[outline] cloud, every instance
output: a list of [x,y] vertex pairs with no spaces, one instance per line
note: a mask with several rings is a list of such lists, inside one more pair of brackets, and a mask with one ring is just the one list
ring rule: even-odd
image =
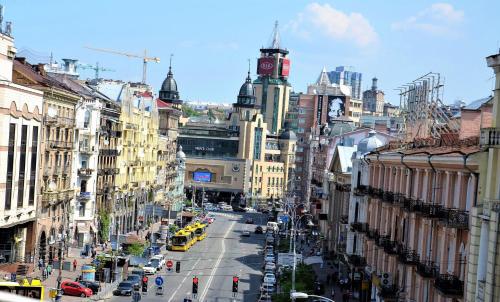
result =
[[421,11],[415,15],[409,17],[405,20],[393,23],[391,27],[394,30],[402,31],[413,30],[417,30],[436,35],[454,35],[456,32],[456,28],[464,19],[464,11],[455,9],[452,4],[444,3],[434,3],[429,7]]
[[297,35],[303,38],[309,39],[316,32],[335,40],[344,40],[353,42],[360,47],[364,47],[375,44],[378,40],[378,35],[367,19],[361,13],[346,13],[336,9],[327,3],[323,5],[316,3],[311,3],[306,7],[304,11],[297,14],[296,18],[290,21],[285,28]]

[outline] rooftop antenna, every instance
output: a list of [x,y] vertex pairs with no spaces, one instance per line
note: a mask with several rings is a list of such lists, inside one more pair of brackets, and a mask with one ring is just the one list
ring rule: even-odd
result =
[[280,40],[278,28],[279,24],[278,21],[275,21],[275,25],[273,30],[271,43],[270,48],[273,49],[279,49]]
[[248,75],[250,78],[251,64],[251,59],[250,58],[246,60],[248,60]]

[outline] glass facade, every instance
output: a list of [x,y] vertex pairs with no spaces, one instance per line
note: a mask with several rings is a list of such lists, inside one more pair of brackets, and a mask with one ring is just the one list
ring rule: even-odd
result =
[[260,160],[261,156],[262,142],[262,128],[255,128],[254,147],[254,159],[256,160]]
[[231,157],[236,157],[238,153],[239,140],[232,140],[216,138],[204,138],[194,137],[178,136],[178,145],[181,145],[185,154],[192,157],[216,158]]
[[[339,66],[333,71],[328,72],[328,75],[330,82],[338,84],[343,84],[351,87],[352,91],[351,97],[355,99],[362,99],[361,89],[362,77],[362,73],[352,71],[350,68],[343,66]],[[343,78],[343,83],[342,81]]]

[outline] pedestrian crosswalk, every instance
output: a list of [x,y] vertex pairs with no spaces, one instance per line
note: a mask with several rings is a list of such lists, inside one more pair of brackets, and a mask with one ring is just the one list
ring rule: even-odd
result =
[[238,218],[241,216],[228,212],[208,212],[211,214],[215,216],[223,217],[227,217],[233,219]]

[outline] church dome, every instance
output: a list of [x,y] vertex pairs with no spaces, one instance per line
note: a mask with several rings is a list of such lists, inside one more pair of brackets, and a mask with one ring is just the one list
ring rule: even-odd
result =
[[367,153],[372,151],[384,145],[384,144],[381,140],[376,137],[376,131],[372,130],[371,130],[366,138],[362,139],[358,144],[357,150],[362,153]]
[[179,103],[179,94],[176,81],[174,79],[171,67],[169,67],[169,71],[166,78],[165,79],[162,84],[161,89],[159,93],[159,98],[163,101],[170,102],[174,101],[178,101]]
[[255,105],[255,102],[256,98],[254,94],[254,90],[252,82],[250,75],[250,72],[248,72],[248,75],[246,79],[244,84],[241,86],[237,99],[237,104],[242,105]]

